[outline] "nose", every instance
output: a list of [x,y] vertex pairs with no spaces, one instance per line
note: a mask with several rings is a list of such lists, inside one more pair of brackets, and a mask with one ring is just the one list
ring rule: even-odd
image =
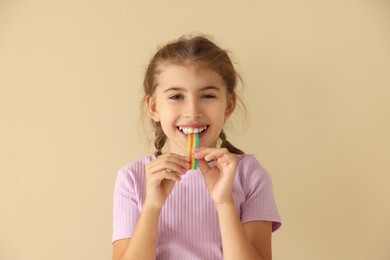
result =
[[190,119],[195,119],[200,118],[203,116],[202,111],[202,109],[200,105],[197,101],[198,100],[188,99],[187,98],[187,103],[186,101],[184,109],[183,113],[184,117]]

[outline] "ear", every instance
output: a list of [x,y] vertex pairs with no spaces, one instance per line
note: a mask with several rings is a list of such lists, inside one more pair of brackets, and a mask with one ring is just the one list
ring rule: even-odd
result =
[[160,120],[160,118],[157,110],[156,105],[155,99],[151,96],[147,96],[145,101],[146,108],[150,117],[156,122],[159,122]]
[[227,107],[225,111],[225,120],[227,120],[233,113],[235,109],[236,105],[236,98],[237,98],[235,93],[232,93],[229,97],[227,101]]

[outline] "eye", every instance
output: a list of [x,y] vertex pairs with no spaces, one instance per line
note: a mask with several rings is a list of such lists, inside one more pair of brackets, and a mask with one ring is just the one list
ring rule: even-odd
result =
[[216,96],[212,94],[205,94],[204,96],[203,94],[201,98],[204,99],[211,99],[216,98]]
[[169,99],[174,100],[179,100],[184,98],[183,95],[177,94],[169,96]]

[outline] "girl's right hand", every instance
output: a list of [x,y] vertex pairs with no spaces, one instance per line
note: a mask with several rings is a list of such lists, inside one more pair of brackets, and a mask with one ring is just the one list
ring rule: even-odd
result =
[[181,175],[185,174],[190,167],[190,160],[188,157],[170,153],[165,154],[161,155],[156,159],[147,165],[146,166],[146,193],[145,206],[154,208],[155,209],[161,209],[165,202],[167,198],[173,189],[175,183],[181,179]]

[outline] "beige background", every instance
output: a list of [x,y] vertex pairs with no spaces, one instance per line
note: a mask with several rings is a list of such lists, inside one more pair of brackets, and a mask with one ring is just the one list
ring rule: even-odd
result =
[[[231,50],[245,81],[243,97],[250,113],[249,127],[230,127],[229,137],[235,144],[249,153],[254,153],[272,175],[275,194],[284,225],[273,237],[274,259],[304,260],[351,259],[390,260],[390,162],[390,2],[386,0],[358,1],[283,0],[275,1],[138,1],[126,0],[96,1],[0,0],[0,260],[36,259],[76,260],[87,259],[102,260],[111,258],[112,193],[117,170],[125,164],[152,151],[138,122],[143,70],[158,44],[192,32],[212,34],[220,45]],[[237,125],[242,123],[240,112],[234,119]]]

